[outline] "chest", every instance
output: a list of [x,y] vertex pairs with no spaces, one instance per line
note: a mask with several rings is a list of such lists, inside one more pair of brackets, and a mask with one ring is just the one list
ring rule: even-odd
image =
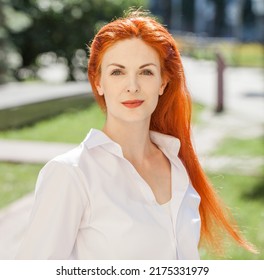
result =
[[135,166],[135,168],[139,174],[146,183],[147,187],[149,187],[158,203],[161,204],[167,203],[171,198],[172,194],[171,192],[172,184],[172,170],[171,165],[168,159],[164,156],[157,160],[143,166],[138,166],[140,167]]

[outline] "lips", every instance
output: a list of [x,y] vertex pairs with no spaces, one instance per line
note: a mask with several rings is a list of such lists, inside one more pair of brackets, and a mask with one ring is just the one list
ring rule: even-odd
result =
[[129,100],[122,102],[123,105],[129,108],[135,108],[140,106],[145,101],[141,100]]

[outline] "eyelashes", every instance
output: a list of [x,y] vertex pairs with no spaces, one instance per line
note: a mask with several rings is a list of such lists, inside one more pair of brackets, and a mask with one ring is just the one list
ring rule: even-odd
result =
[[122,74],[122,71],[119,69],[113,69],[115,70],[111,71],[111,75],[113,76],[117,76]]
[[[111,71],[110,74],[112,76],[116,76],[123,75],[126,73],[123,70],[119,69],[115,69]],[[144,69],[140,71],[139,74],[142,75],[148,76],[152,76],[154,75],[153,71],[152,71],[148,69]]]
[[154,75],[152,71],[148,69],[144,69],[141,73],[141,74],[150,76]]

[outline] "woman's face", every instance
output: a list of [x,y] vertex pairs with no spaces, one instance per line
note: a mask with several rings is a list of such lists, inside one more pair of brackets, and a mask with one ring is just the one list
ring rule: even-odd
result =
[[104,96],[107,109],[107,122],[138,122],[140,121],[149,122],[151,116],[157,105],[159,97],[163,92],[166,85],[162,80],[161,73],[161,68],[158,54],[155,50],[143,42],[140,38],[120,40],[106,51],[102,59],[100,79],[97,88],[99,95]]

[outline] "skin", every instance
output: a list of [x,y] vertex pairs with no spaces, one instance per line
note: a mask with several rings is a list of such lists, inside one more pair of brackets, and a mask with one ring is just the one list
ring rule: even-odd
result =
[[102,59],[100,80],[97,85],[97,90],[100,95],[104,96],[106,102],[107,112],[107,116],[103,131],[107,135],[121,146],[125,158],[130,161],[141,176],[148,184],[152,191],[156,199],[157,203],[162,204],[168,202],[171,198],[171,175],[170,162],[154,143],[152,143],[149,134],[149,128],[151,116],[158,103],[159,97],[163,92],[166,85],[166,81],[162,80],[160,62],[158,54],[154,49],[146,44],[141,39],[134,38],[119,41],[106,51]]

